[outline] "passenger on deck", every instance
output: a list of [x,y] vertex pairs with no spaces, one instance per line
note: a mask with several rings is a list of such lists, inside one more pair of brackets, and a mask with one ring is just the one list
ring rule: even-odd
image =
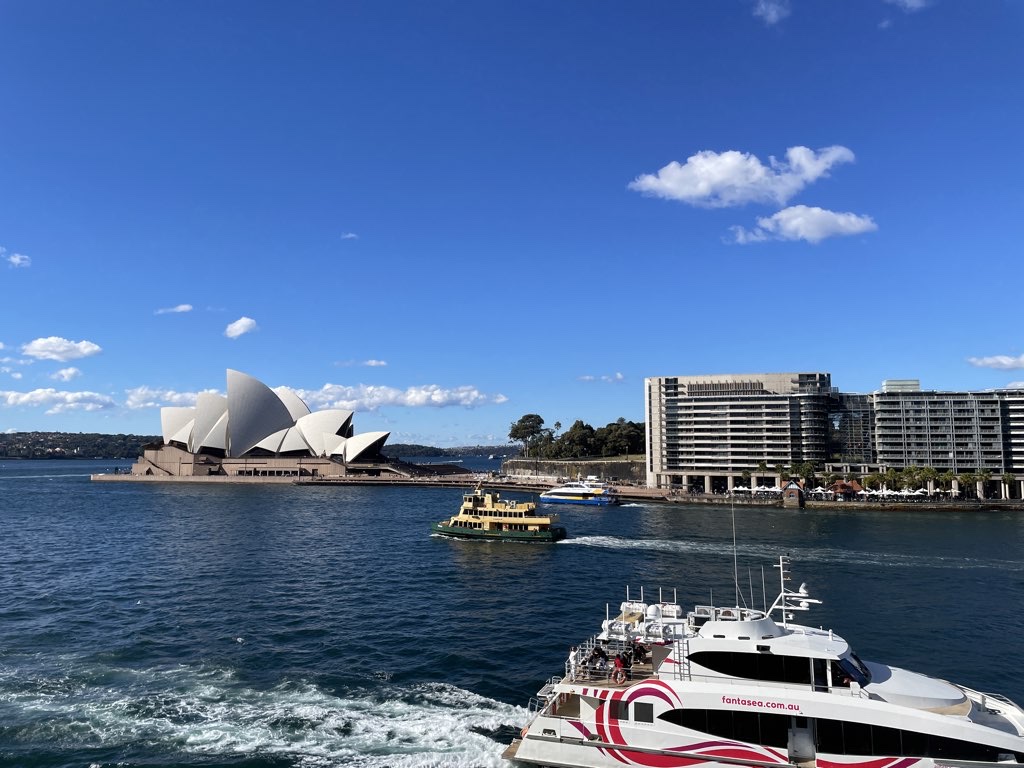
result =
[[587,659],[587,664],[597,670],[603,670],[607,667],[608,659],[607,653],[602,645],[595,645]]
[[633,639],[632,653],[636,663],[642,664],[646,662],[649,649],[641,643],[637,637]]
[[631,678],[630,671],[633,661],[632,653],[631,649],[628,647],[615,656],[615,664],[616,670],[621,670],[625,673],[626,679]]

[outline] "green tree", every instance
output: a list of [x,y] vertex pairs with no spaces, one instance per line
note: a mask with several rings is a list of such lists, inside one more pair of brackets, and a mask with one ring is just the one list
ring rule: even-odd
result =
[[976,474],[976,482],[981,482],[981,498],[987,498],[987,485],[991,479],[991,472],[987,470],[983,470]]
[[1007,487],[1008,499],[1014,499],[1014,485],[1017,481],[1017,476],[1012,472],[1004,472],[1002,475],[1002,481]]
[[794,473],[805,481],[806,486],[813,486],[816,478],[816,468],[813,462],[807,461],[793,466]]
[[974,473],[965,471],[956,476],[956,478],[960,486],[960,493],[962,497],[968,498],[974,496],[971,490],[978,477]]
[[885,481],[885,476],[876,472],[868,474],[864,477],[862,483],[864,487],[876,490],[882,486]]
[[929,484],[933,487],[939,476],[938,471],[933,467],[928,466],[921,469],[919,479],[920,483],[925,486]]
[[544,420],[539,414],[526,414],[510,426],[509,441],[517,441],[522,443],[524,456],[529,456],[531,446],[540,438],[544,431]]
[[560,453],[563,458],[581,458],[593,455],[595,432],[594,428],[578,419],[560,438],[561,449]]
[[937,478],[943,490],[950,491],[953,481],[956,480],[956,475],[952,470],[947,470],[939,475]]

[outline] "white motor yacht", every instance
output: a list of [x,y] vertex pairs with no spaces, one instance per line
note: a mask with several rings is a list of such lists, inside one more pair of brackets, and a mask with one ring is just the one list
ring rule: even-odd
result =
[[779,558],[780,594],[770,608],[697,606],[686,614],[676,602],[648,602],[625,599],[614,618],[607,609],[601,632],[570,651],[563,676],[552,678],[531,702],[529,722],[503,756],[521,763],[565,767],[639,766],[661,768],[708,765],[777,766],[793,764],[823,768],[934,768],[1024,763],[1024,711],[1004,696],[986,693],[882,663],[860,659],[844,639],[832,631],[792,623],[793,614],[817,604],[804,587],[788,589],[787,559]]
[[565,503],[591,505],[605,505],[618,504],[619,500],[614,488],[593,476],[589,476],[585,479],[569,482],[540,493],[540,501],[547,503]]

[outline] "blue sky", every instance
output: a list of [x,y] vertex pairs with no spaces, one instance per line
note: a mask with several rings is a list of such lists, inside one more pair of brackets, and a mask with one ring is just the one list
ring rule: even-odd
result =
[[561,424],[642,420],[644,376],[799,370],[829,372],[842,391],[872,391],[886,378],[919,378],[927,389],[986,389],[1023,381],[1021,225],[1024,220],[1024,4],[1010,0],[861,0],[839,4],[797,0],[434,2],[192,2],[13,0],[0,9],[0,104],[0,429],[159,433],[159,405],[188,405],[201,390],[224,390],[227,367],[299,392],[312,408],[354,407],[356,431],[391,430],[391,441],[455,445],[505,442],[510,424],[527,412]]

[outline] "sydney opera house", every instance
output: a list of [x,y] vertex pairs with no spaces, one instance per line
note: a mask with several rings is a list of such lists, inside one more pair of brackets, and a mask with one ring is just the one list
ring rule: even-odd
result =
[[131,474],[155,477],[216,476],[241,478],[325,478],[355,475],[377,475],[398,470],[380,452],[390,432],[353,433],[353,411],[333,409],[312,412],[294,392],[285,388],[273,390],[252,376],[230,369],[227,373],[227,394],[200,393],[194,407],[165,407],[161,409],[162,442],[146,446],[143,455],[132,467]]

